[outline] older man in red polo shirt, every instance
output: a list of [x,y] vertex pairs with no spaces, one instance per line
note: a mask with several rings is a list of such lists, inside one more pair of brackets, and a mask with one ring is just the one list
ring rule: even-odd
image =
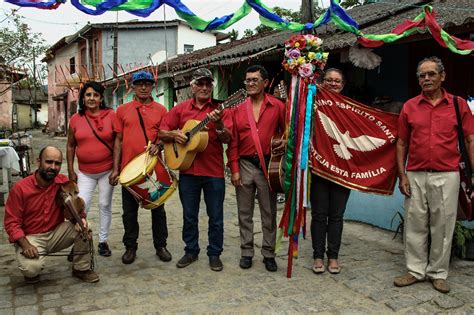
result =
[[[54,147],[48,146],[41,150],[38,159],[38,170],[33,174],[17,182],[10,192],[5,207],[4,225],[10,242],[15,244],[16,256],[20,269],[24,276],[26,283],[31,284],[39,282],[41,270],[45,267],[45,259],[48,254],[60,251],[74,244],[75,251],[72,274],[84,281],[90,283],[99,281],[99,276],[91,269],[90,242],[85,241],[80,237],[79,228],[69,221],[65,221],[63,213],[56,201],[56,196],[61,185],[68,181],[67,177],[59,173],[62,162],[62,154],[60,150]],[[83,219],[84,225],[87,229],[87,221]]]
[[[109,178],[111,185],[117,185],[119,172],[134,158],[144,152],[150,142],[148,149],[151,155],[157,155],[159,150],[155,144],[158,139],[157,135],[163,118],[167,112],[164,106],[154,101],[152,92],[155,81],[151,73],[146,71],[137,71],[132,77],[132,85],[135,96],[132,101],[118,107],[113,127],[116,134],[113,157],[113,170]],[[122,263],[131,264],[135,261],[138,244],[139,231],[138,214],[139,205],[136,199],[126,188],[122,186],[122,205],[123,211],[122,218],[124,229],[123,242],[126,250],[122,256]],[[166,214],[164,204],[151,209],[151,219],[153,242],[156,254],[161,261],[168,262],[172,260],[172,255],[166,248],[168,235]]]
[[163,141],[183,144],[189,139],[181,130],[188,120],[202,120],[209,116],[211,122],[207,125],[209,138],[207,148],[202,152],[197,153],[189,169],[180,171],[179,184],[179,194],[183,209],[183,227],[182,236],[185,243],[185,254],[177,263],[178,268],[186,267],[198,259],[199,251],[199,237],[198,220],[201,191],[203,192],[209,219],[208,226],[208,242],[207,253],[211,270],[216,271],[221,271],[223,266],[220,256],[222,252],[224,231],[223,226],[223,206],[225,191],[223,154],[223,143],[227,143],[231,140],[232,120],[228,111],[219,112],[217,102],[211,98],[214,85],[214,79],[210,70],[202,68],[197,70],[192,74],[191,86],[192,98],[177,105],[167,114],[161,126],[160,137]]
[[[457,120],[454,105],[454,96],[446,92],[441,86],[446,76],[442,62],[438,57],[428,57],[418,64],[417,75],[422,91],[420,95],[407,101],[404,105],[399,118],[399,139],[397,143],[397,161],[400,179],[399,184],[400,191],[405,195],[405,226],[404,237],[406,265],[408,272],[394,280],[395,286],[407,286],[429,278],[434,288],[443,293],[449,292],[447,280],[452,239],[457,211],[460,180],[459,173],[460,154],[457,139]],[[464,134],[471,165],[474,166],[474,120],[465,99],[457,97]],[[427,239],[431,236],[430,247]]]
[[[275,259],[276,225],[276,193],[271,191],[263,168],[267,168],[270,157],[272,137],[278,133],[283,133],[285,125],[285,107],[284,103],[264,91],[269,84],[268,73],[266,69],[259,65],[254,65],[247,68],[244,82],[248,96],[246,102],[232,111],[233,115],[234,133],[227,152],[232,176],[232,183],[236,189],[241,247],[241,257],[239,265],[243,270],[251,267],[254,254],[254,234],[253,223],[255,191],[257,191],[259,207],[261,216],[262,234],[262,247],[261,251],[266,269],[271,272],[277,271],[277,265]],[[284,141],[278,139],[279,150],[284,150]],[[258,157],[260,148],[263,161]]]

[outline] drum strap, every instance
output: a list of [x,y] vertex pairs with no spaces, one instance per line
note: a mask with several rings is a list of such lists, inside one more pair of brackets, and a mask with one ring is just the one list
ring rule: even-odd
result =
[[[149,141],[147,134],[146,135],[146,130],[143,118],[139,110],[139,108],[136,108],[140,123],[143,132],[147,145]],[[155,144],[157,139],[158,139],[158,135],[157,135],[152,143]]]
[[92,131],[95,137],[103,144],[113,153],[113,149],[99,136],[93,127],[88,118],[86,114],[84,114],[84,116]]

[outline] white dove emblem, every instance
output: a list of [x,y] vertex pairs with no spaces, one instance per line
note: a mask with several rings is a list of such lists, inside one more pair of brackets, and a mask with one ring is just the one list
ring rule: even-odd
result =
[[156,193],[157,193],[160,188],[161,190],[161,185],[159,181],[157,180],[157,176],[155,171],[153,171],[152,175],[147,177],[147,179],[142,183],[137,186],[142,189],[147,190],[149,195],[152,196]]
[[352,138],[349,133],[349,130],[343,133],[339,130],[334,121],[333,121],[325,114],[318,110],[319,118],[325,131],[328,135],[330,137],[339,143],[333,145],[334,152],[341,158],[345,160],[351,159],[352,155],[348,149],[365,152],[374,150],[380,147],[385,144],[386,140],[366,135],[363,135],[356,138]]

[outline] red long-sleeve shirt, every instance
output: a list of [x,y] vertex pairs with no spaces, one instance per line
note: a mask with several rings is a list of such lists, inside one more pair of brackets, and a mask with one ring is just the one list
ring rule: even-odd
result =
[[[228,160],[228,165],[233,173],[239,172],[240,168],[238,162],[240,156],[256,156],[257,152],[253,138],[248,118],[247,109],[252,105],[249,97],[245,102],[232,110],[232,116],[234,128],[232,140],[229,145],[227,152]],[[269,155],[271,151],[271,139],[276,133],[284,131],[285,121],[285,104],[278,99],[269,94],[265,94],[264,100],[260,109],[259,117],[256,123],[257,130],[262,149],[264,155]],[[251,115],[253,118],[253,111]]]
[[9,193],[5,208],[4,224],[5,230],[9,236],[9,241],[13,243],[26,235],[50,232],[58,225],[64,221],[64,216],[62,211],[56,201],[56,195],[60,185],[68,181],[67,176],[60,174],[57,175],[53,183],[46,187],[42,187],[37,184],[36,173],[23,179],[16,183]]

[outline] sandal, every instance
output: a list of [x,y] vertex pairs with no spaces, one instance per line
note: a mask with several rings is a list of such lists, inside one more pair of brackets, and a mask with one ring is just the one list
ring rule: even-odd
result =
[[319,266],[316,265],[316,261],[312,268],[312,271],[316,274],[321,274],[325,272],[325,267],[323,262],[321,260],[321,265]]
[[[341,270],[341,266],[340,268],[339,264],[336,266],[331,266],[329,261],[333,259],[329,259],[328,264],[328,271],[332,274],[339,274]],[[334,259],[336,261],[337,263],[337,259]]]
[[340,266],[336,267],[334,267],[328,266],[328,269],[329,273],[334,274],[339,274],[341,270],[341,267]]

